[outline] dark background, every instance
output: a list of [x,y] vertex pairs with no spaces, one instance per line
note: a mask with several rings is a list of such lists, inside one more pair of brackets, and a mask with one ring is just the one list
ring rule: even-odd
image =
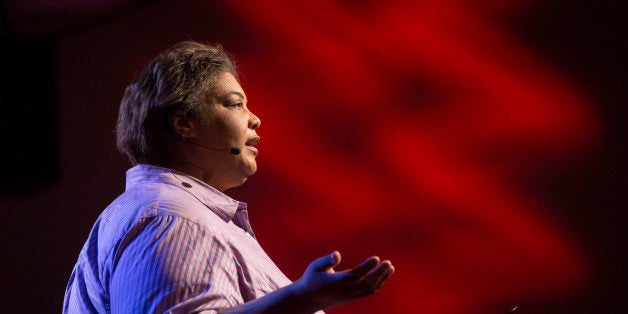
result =
[[[123,190],[127,161],[115,151],[113,131],[119,102],[126,84],[138,73],[150,58],[178,41],[190,39],[207,42],[221,42],[236,56],[255,57],[257,49],[263,50],[266,44],[237,19],[241,14],[233,13],[234,7],[219,1],[7,1],[2,3],[0,31],[2,90],[2,129],[4,136],[2,159],[5,168],[0,193],[0,226],[2,261],[0,265],[0,312],[55,312],[61,309],[64,289],[73,265],[92,225],[102,209]],[[508,305],[519,305],[521,313],[622,313],[627,305],[626,238],[626,133],[625,114],[626,90],[626,7],[621,1],[537,1],[520,7],[518,14],[502,15],[503,21],[498,23],[520,43],[542,58],[588,96],[599,125],[588,148],[563,157],[568,167],[549,162],[540,166],[553,169],[530,178],[526,187],[535,198],[552,208],[547,215],[557,219],[583,253],[587,271],[586,279],[574,281],[572,289],[546,292],[542,287],[552,282],[537,281],[538,292],[527,283],[519,298],[515,292],[477,303],[459,302],[450,308],[407,302],[391,307],[388,298],[377,295],[356,305],[332,310],[336,313],[360,312],[366,309],[378,312],[389,307],[403,313],[438,312],[456,313],[506,310]],[[288,220],[275,221],[266,214],[252,213],[253,224],[264,246],[291,278],[295,279],[311,258],[326,253],[327,246],[313,244],[304,236],[290,241],[305,243],[298,255],[281,248],[282,232],[276,229],[296,229]],[[281,195],[294,183],[268,168],[232,194],[254,205],[274,196],[282,196],[279,206],[296,206],[300,197]],[[389,288],[406,300],[416,298],[415,292],[392,281]],[[255,83],[255,76],[246,74],[248,64],[243,64],[244,88]],[[362,247],[356,254],[369,254],[371,247],[359,242]],[[486,1],[487,16],[493,14],[491,1]],[[286,149],[270,143],[262,149]],[[507,265],[514,261],[505,259],[493,263]],[[503,281],[506,286],[516,285],[517,281]],[[264,169],[265,159],[260,159],[260,169]],[[477,282],[477,289],[482,289],[483,282]],[[272,44],[282,46],[279,38]],[[401,270],[394,276],[405,276]]]

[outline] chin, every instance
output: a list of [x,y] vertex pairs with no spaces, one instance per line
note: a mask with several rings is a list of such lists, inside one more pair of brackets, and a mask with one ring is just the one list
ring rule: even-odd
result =
[[243,175],[233,179],[230,184],[225,190],[233,188],[240,186],[246,182],[250,176],[252,176],[256,171],[256,167],[251,167],[253,168],[249,168],[245,169]]
[[245,166],[244,171],[244,176],[245,176],[244,180],[249,177],[256,173],[257,169],[257,165],[255,161],[253,160],[254,161],[250,163]]

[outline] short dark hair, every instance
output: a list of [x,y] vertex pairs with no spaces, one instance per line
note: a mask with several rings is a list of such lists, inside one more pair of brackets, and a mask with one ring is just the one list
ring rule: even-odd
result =
[[205,45],[197,42],[186,41],[177,44],[151,61],[136,79],[127,86],[120,105],[116,131],[117,149],[127,156],[132,164],[145,163],[160,165],[168,160],[174,142],[181,137],[172,130],[170,122],[176,112],[181,111],[186,115],[203,116],[205,111],[203,105],[207,100],[208,94],[220,74],[228,72],[238,78],[235,64],[220,45]]

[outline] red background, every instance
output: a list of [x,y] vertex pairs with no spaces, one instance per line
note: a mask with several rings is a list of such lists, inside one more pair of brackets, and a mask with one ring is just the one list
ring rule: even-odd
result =
[[347,268],[373,253],[392,261],[398,271],[376,295],[327,312],[331,313],[501,313],[517,305],[521,313],[618,313],[625,304],[625,217],[622,190],[625,142],[622,109],[625,93],[620,87],[625,30],[620,27],[621,11],[610,1],[590,4],[568,1],[207,1],[31,1],[6,3],[5,18],[17,33],[55,37],[61,179],[28,196],[4,195],[0,201],[4,251],[2,308],[24,312],[60,309],[66,282],[81,246],[100,211],[123,189],[126,161],[115,152],[112,132],[123,89],[157,53],[184,39],[223,44],[238,63],[250,107],[262,120],[258,173],[244,185],[227,193],[249,204],[251,221],[262,245],[289,277],[296,279],[312,259],[338,249]]

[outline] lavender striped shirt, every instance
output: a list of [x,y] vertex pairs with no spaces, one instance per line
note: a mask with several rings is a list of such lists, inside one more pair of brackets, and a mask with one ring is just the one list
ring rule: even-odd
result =
[[255,299],[290,283],[289,279],[283,274],[260,247],[250,226],[245,203],[238,202],[198,180],[168,169],[146,165],[137,165],[127,172],[126,191],[104,210],[93,227],[74,268],[66,290],[63,309],[63,313],[101,313],[105,312],[124,313],[185,313],[194,312],[213,313]]

